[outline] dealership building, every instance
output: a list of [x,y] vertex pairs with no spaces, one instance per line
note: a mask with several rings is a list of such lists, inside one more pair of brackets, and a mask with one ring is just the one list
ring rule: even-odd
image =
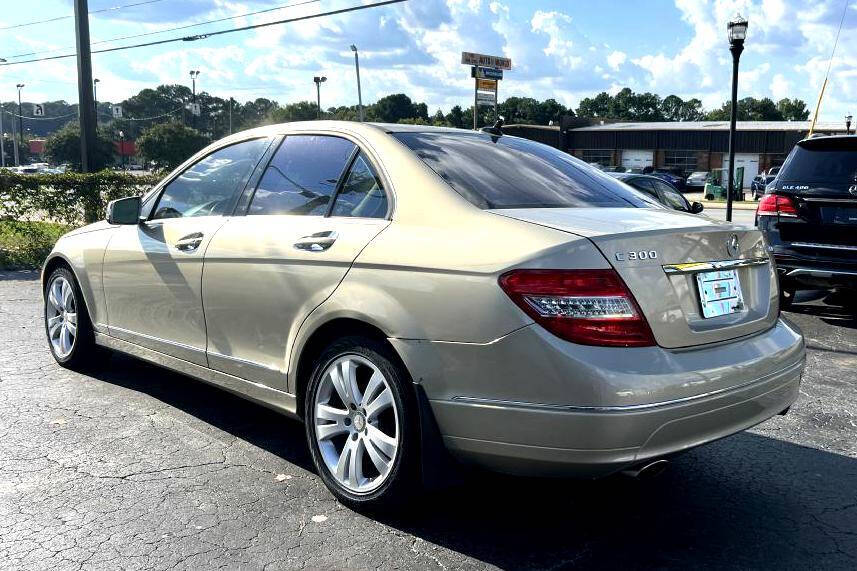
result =
[[[563,120],[562,127],[512,125],[503,128],[505,132],[543,142],[564,150],[589,163],[597,163],[602,166],[618,166],[641,169],[646,167],[678,169],[687,174],[694,171],[708,171],[729,167],[728,149],[729,121],[608,123],[581,126],[581,120],[569,117]],[[744,167],[744,186],[748,187],[758,173],[782,164],[794,144],[808,135],[809,121],[738,121],[737,126],[735,152],[735,167]],[[841,124],[821,123],[816,125],[815,132],[821,134],[845,134],[844,120]]]

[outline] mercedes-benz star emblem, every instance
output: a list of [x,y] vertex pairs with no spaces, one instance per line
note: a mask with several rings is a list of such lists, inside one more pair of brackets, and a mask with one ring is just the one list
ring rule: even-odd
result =
[[739,240],[737,234],[732,234],[727,240],[726,246],[728,255],[733,258],[737,257],[740,251],[740,247]]
[[857,184],[856,184],[849,186],[849,193],[853,195],[857,196]]

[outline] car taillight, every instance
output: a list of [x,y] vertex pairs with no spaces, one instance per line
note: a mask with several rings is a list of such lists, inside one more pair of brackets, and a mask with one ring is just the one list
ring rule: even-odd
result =
[[766,194],[761,197],[758,204],[757,211],[757,216],[777,216],[796,217],[798,214],[796,203],[791,197],[774,194]]
[[655,341],[648,324],[633,296],[615,270],[536,270],[523,269],[511,271],[499,277],[499,283],[504,292],[526,313],[547,330],[561,338],[578,344],[605,346],[638,347],[655,345]]

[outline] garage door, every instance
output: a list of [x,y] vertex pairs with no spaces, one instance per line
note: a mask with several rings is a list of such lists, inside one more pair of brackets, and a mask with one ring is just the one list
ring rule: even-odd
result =
[[622,167],[631,168],[643,169],[644,167],[653,165],[653,151],[647,150],[622,150]]
[[[754,178],[758,175],[759,169],[759,154],[735,154],[735,168],[744,167],[743,185],[742,188],[749,188]],[[728,154],[724,154],[723,163],[723,167],[728,170],[729,164]]]

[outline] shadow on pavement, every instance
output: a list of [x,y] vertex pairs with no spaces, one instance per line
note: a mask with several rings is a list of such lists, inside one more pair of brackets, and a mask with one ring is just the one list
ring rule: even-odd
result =
[[111,384],[143,393],[246,441],[306,470],[315,471],[305,443],[303,423],[203,382],[115,352],[108,361],[87,375]]
[[[745,432],[678,457],[661,477],[641,482],[618,476],[598,481],[546,480],[515,478],[478,472],[470,474],[464,484],[427,495],[399,515],[375,517],[383,523],[429,542],[501,568],[563,568],[575,566],[636,567],[854,568],[857,553],[857,460],[851,458]],[[116,385],[140,391],[303,468],[312,471],[301,424],[218,389],[118,354],[93,376]]]

